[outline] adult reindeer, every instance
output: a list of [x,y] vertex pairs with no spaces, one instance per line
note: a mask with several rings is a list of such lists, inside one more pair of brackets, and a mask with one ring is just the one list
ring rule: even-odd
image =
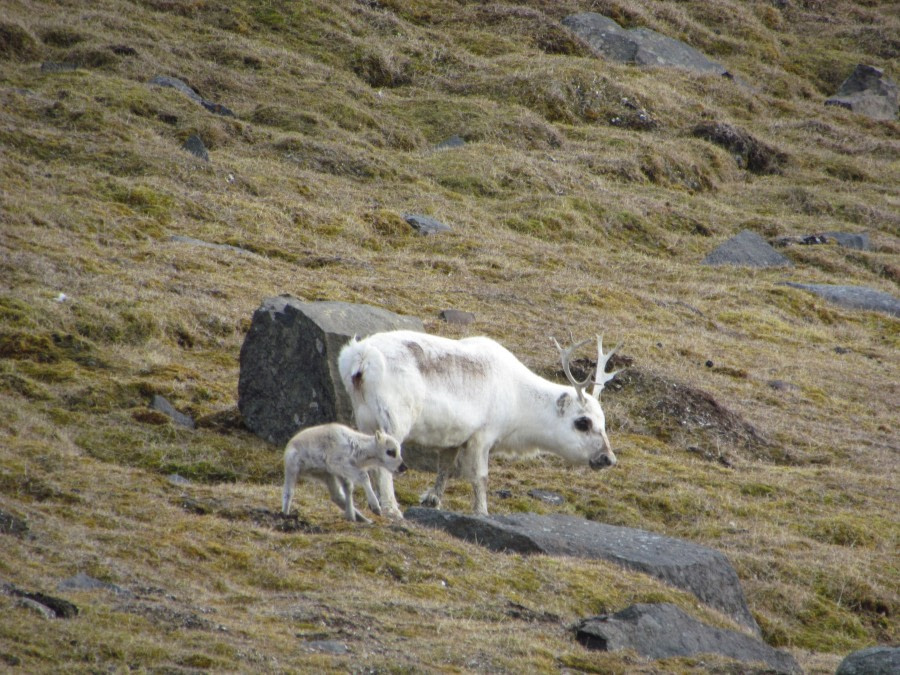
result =
[[[473,485],[473,512],[487,515],[488,457],[493,452],[522,456],[546,450],[574,464],[586,464],[597,470],[616,464],[605,429],[605,419],[599,401],[602,388],[616,373],[605,374],[605,365],[618,347],[604,356],[601,337],[597,338],[598,366],[580,383],[571,375],[570,360],[575,351],[591,341],[585,341],[564,349],[555,341],[569,385],[556,384],[536,375],[500,344],[484,336],[456,340],[410,331],[396,331],[375,334],[359,342],[354,338],[339,354],[340,375],[351,399],[358,428],[368,434],[380,429],[398,440],[456,455],[456,470]],[[376,470],[380,502],[386,515],[402,519],[389,472]],[[440,468],[435,485],[422,496],[422,503],[439,508],[450,467]],[[593,387],[590,396],[584,391],[590,383]]]

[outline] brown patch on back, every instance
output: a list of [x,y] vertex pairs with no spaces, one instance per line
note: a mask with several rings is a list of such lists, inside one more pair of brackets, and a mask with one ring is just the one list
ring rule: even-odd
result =
[[412,356],[420,373],[425,377],[440,377],[449,378],[455,376],[464,379],[482,379],[488,370],[485,362],[481,359],[461,355],[452,353],[434,357],[427,355],[422,346],[415,342],[410,341],[403,343]]

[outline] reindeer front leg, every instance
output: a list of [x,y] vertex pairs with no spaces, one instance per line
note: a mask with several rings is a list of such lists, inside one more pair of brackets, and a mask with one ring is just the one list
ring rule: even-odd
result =
[[461,475],[471,481],[473,489],[473,497],[472,508],[474,513],[478,515],[488,515],[487,500],[488,472],[488,459],[491,446],[478,435],[469,439],[461,450],[457,460]]
[[441,450],[437,451],[437,459],[438,463],[437,472],[437,476],[433,487],[426,490],[420,497],[420,505],[431,508],[440,508],[447,481],[456,463],[460,452],[460,448],[455,448],[449,451]]

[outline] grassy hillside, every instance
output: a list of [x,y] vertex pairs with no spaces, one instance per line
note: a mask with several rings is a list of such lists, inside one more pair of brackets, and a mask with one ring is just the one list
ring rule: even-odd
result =
[[[77,618],[49,620],[0,593],[0,666],[38,672],[144,669],[154,671],[454,671],[735,672],[725,661],[681,659],[651,664],[631,655],[590,653],[574,642],[569,627],[577,618],[664,599],[717,626],[732,624],[683,593],[601,562],[494,554],[440,534],[379,519],[371,528],[347,524],[318,485],[298,494],[299,521],[278,520],[282,454],[242,428],[236,406],[239,350],[253,310],[271,294],[366,303],[421,317],[431,333],[493,336],[545,376],[559,377],[550,335],[623,339],[634,369],[603,399],[619,466],[599,475],[549,459],[492,463],[489,502],[493,511],[562,512],[685,538],[724,551],[735,566],[767,642],[790,650],[809,672],[831,672],[849,650],[900,640],[898,547],[899,319],[839,307],[778,281],[860,284],[900,296],[900,126],[822,105],[857,63],[871,63],[900,81],[898,2],[693,0],[465,2],[455,0],[71,1],[4,0],[0,12],[0,507],[0,522],[27,522],[25,534],[4,524],[0,538],[0,582],[70,600],[80,609]],[[725,65],[735,79],[617,65],[597,58],[558,22],[575,11],[602,11],[627,27],[646,26],[686,41]],[[829,245],[783,249],[796,267],[764,271],[699,266],[707,251],[744,228],[769,238],[837,230],[870,234],[871,252]],[[690,133],[702,121],[737,125],[784,156],[774,173],[748,173],[727,151]],[[762,439],[751,443],[685,408],[684,386],[704,391]],[[177,77],[236,116],[215,115],[176,90],[147,84],[157,75]],[[428,214],[454,227],[449,234],[421,238],[401,218],[408,212]],[[396,482],[401,505],[412,505],[433,476],[413,470]],[[124,591],[57,591],[59,582],[82,571]],[[189,431],[148,407],[158,393],[199,422]],[[468,510],[470,487],[456,480],[447,490],[446,508]],[[446,325],[436,315],[449,306],[477,314],[471,327]],[[534,487],[559,491],[567,503],[553,508],[526,495]],[[209,147],[209,163],[181,149],[193,133]],[[461,148],[436,151],[434,146],[455,133],[467,141]],[[316,640],[346,644],[347,654],[321,653]],[[171,239],[177,235],[243,249],[207,247]],[[192,482],[177,486],[166,478],[175,472]]]

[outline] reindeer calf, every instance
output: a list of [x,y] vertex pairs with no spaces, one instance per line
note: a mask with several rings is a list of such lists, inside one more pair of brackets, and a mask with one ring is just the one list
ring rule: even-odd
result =
[[381,515],[381,506],[372,488],[367,470],[371,468],[382,468],[392,473],[405,471],[399,443],[391,436],[378,430],[374,435],[363,434],[341,424],[331,423],[305,429],[296,434],[287,444],[284,455],[285,478],[283,491],[282,510],[286,516],[289,512],[295,485],[300,475],[312,477],[326,483],[333,502],[344,509],[348,520],[372,523],[356,509],[353,502],[354,483],[361,483],[365,490],[369,507],[376,514]]

